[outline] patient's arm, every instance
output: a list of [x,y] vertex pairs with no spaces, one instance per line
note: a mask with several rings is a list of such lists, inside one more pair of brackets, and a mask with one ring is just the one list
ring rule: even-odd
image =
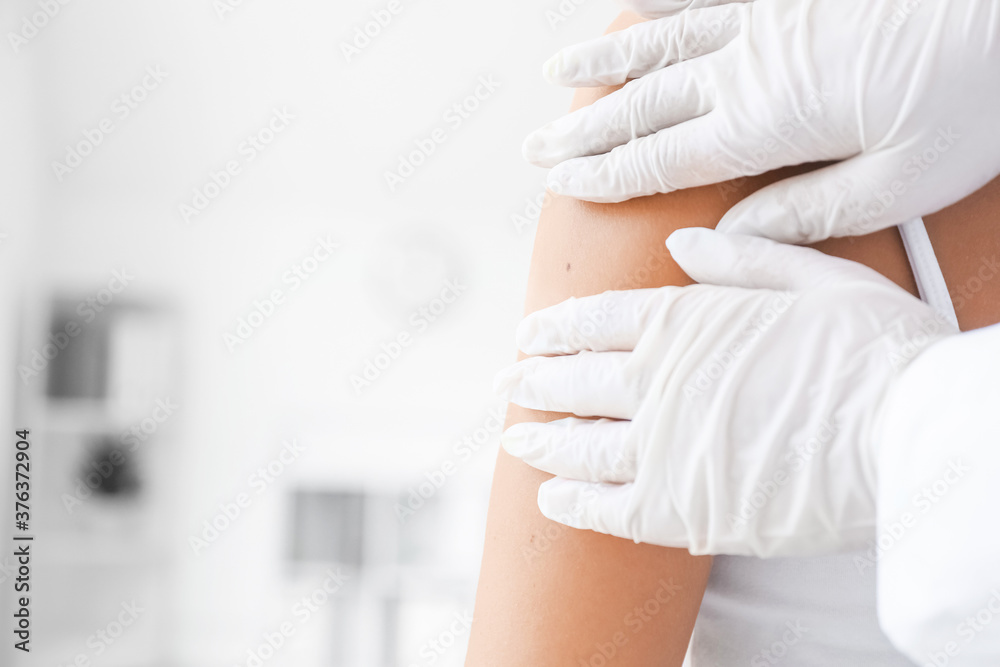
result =
[[[711,559],[691,557],[686,551],[642,545],[596,533],[569,529],[542,518],[535,503],[538,485],[550,477],[501,452],[496,465],[473,628],[467,666],[538,667],[603,665],[601,652],[617,655],[606,664],[667,666],[681,663],[709,574]],[[544,208],[537,230],[526,302],[526,313],[575,297],[604,291],[691,283],[665,251],[664,240],[674,229],[691,226],[714,226],[729,207],[753,191],[792,172],[788,170],[735,182],[638,199],[618,204],[594,204],[556,197]],[[1000,222],[976,231],[978,217],[996,218],[995,210],[1000,210],[1000,187],[995,183],[955,207],[932,217],[927,223],[950,285],[972,274],[941,230],[954,223],[957,237],[983,244]],[[822,251],[866,263],[914,294],[916,289],[899,235],[894,229],[856,239],[836,239],[817,245]],[[980,291],[958,314],[964,324],[982,320],[1000,294],[1000,279]],[[507,425],[522,421],[547,421],[564,416],[527,410],[511,405]],[[587,104],[614,89],[578,90],[573,108]],[[610,28],[621,29],[639,19],[625,13]],[[987,253],[1000,250],[991,239]]]

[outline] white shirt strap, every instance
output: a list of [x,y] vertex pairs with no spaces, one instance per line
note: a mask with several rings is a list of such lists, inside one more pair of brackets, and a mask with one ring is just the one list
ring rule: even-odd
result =
[[921,299],[957,327],[958,321],[949,292],[924,224],[920,217],[899,225],[899,230],[915,279]]

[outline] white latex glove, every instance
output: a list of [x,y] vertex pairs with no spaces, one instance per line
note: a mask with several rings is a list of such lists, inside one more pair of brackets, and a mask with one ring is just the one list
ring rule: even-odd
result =
[[685,10],[701,8],[739,2],[749,2],[754,0],[619,0],[619,4],[622,8],[633,12],[645,18],[658,18],[675,15]]
[[536,131],[524,143],[527,160],[552,169],[547,184],[555,192],[600,203],[726,181],[795,164],[830,160],[837,164],[773,184],[736,205],[721,221],[719,230],[760,235],[789,242],[810,242],[833,236],[865,234],[934,212],[968,195],[1000,173],[1000,132],[996,130],[995,110],[1000,107],[1000,0],[868,0],[770,0],[690,10],[564,49],[545,64],[547,79],[566,86],[611,85],[635,79],[619,90]]
[[543,515],[567,525],[663,546],[688,548],[693,554],[802,555],[861,547],[875,535],[876,430],[881,408],[901,371],[927,347],[957,330],[926,305],[869,268],[806,248],[784,245],[764,239],[695,228],[676,231],[666,243],[676,261],[699,285],[615,292],[567,301],[526,317],[517,330],[519,349],[530,355],[564,355],[527,358],[497,375],[496,388],[503,397],[524,407],[603,419],[566,418],[547,423],[521,423],[507,430],[500,441],[509,453],[558,478],[542,483],[537,499]]

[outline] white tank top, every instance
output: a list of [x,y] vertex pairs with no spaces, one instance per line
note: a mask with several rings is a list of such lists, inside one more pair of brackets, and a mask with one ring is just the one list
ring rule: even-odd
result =
[[[873,562],[863,551],[824,557],[764,559],[738,556],[716,556],[685,663],[689,667],[769,667],[776,664],[791,667],[822,667],[856,665],[867,667],[912,667],[913,663],[896,650],[882,632],[877,622],[875,599],[876,582]],[[958,326],[948,290],[922,220],[918,218],[899,227],[921,298]]]

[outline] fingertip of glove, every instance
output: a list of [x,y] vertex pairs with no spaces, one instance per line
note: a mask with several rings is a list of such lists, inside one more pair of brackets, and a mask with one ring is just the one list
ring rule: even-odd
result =
[[564,51],[559,51],[548,59],[542,66],[542,76],[549,84],[556,85],[563,85],[563,82],[566,60]]
[[626,191],[613,181],[614,177],[612,169],[607,168],[603,155],[591,156],[587,156],[570,158],[560,162],[551,169],[547,178],[546,188],[554,194],[597,203],[616,203],[645,194]]
[[741,234],[752,235],[752,228],[745,222],[747,218],[731,217],[723,217],[716,227],[716,231],[727,234]]
[[572,165],[568,166],[565,161],[550,170],[546,182],[546,186],[548,190],[557,195],[567,194],[568,190],[567,186],[572,186]]
[[581,498],[579,496],[579,482],[557,476],[542,483],[539,487],[537,495],[537,505],[542,515],[551,520],[573,528],[580,529],[588,527]]
[[811,232],[808,220],[796,216],[795,209],[779,203],[774,196],[765,192],[752,195],[738,204],[724,215],[716,227],[716,231],[729,235],[740,235],[756,237],[789,244],[808,243],[818,241],[827,236],[817,236]]
[[685,254],[693,250],[706,236],[711,234],[711,230],[699,227],[691,227],[675,230],[666,240],[666,247],[673,256]]
[[519,423],[511,426],[501,434],[500,441],[501,445],[508,454],[518,458],[523,458],[528,450],[528,427],[523,423]]
[[541,484],[538,489],[536,500],[538,508],[542,515],[551,520],[557,521],[556,515],[559,514],[554,511],[551,502],[552,487],[558,483],[558,476]]
[[539,329],[537,325],[537,319],[533,313],[526,316],[517,326],[515,333],[515,341],[518,350],[528,355],[536,355],[542,353],[535,349],[534,343],[537,338],[539,333]]
[[549,166],[544,164],[543,159],[546,143],[544,137],[544,128],[541,130],[537,130],[528,135],[523,141],[521,149],[523,159],[529,163],[538,166]]
[[513,388],[520,377],[521,373],[521,368],[517,363],[500,371],[494,376],[493,385],[493,392],[499,397],[506,400],[511,400],[513,393]]

